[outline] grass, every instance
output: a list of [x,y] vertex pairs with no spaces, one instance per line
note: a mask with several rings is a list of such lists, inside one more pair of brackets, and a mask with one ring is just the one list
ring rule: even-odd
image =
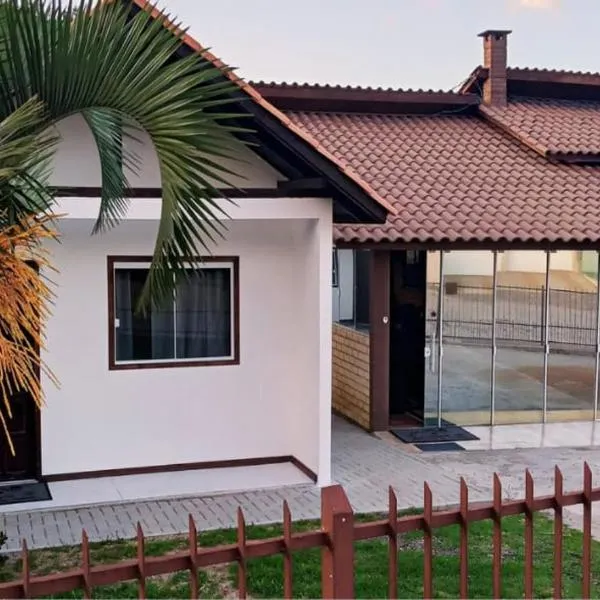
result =
[[[387,596],[387,539],[360,542],[355,545],[355,594],[361,598],[379,598]],[[459,594],[459,530],[457,526],[436,530],[434,540],[434,597],[439,598],[457,598]],[[492,565],[491,554],[492,522],[478,522],[470,526],[469,552],[470,596],[478,598],[492,597],[491,579]],[[520,516],[503,519],[503,597],[523,598],[523,520]],[[413,532],[399,538],[398,597],[422,597],[423,552],[421,532]],[[535,597],[552,597],[553,575],[553,522],[543,515],[537,515],[535,521],[534,561]],[[248,564],[248,592],[252,597],[281,598],[283,593],[283,558],[276,556],[251,560]],[[294,596],[301,598],[320,598],[320,550],[316,549],[294,554]],[[563,597],[581,598],[581,573],[582,533],[564,528]],[[80,550],[77,546],[31,551],[32,574],[41,575],[78,567],[80,559]],[[236,565],[205,569],[199,576],[201,597],[235,597]],[[180,572],[172,575],[148,578],[147,598],[189,598],[189,572]],[[136,556],[135,542],[126,540],[90,544],[92,564],[109,563]],[[146,555],[157,556],[184,549],[188,543],[185,537],[176,537],[149,539],[146,543]],[[122,584],[95,588],[94,597],[127,598],[137,597],[137,582],[126,582]],[[198,537],[202,547],[235,542],[235,530],[222,530],[203,533]],[[600,543],[594,542],[592,551],[593,597],[600,597]],[[12,556],[0,568],[0,580],[4,581],[19,578],[21,565],[19,557]],[[281,526],[248,526],[248,539],[262,539],[281,535]],[[319,528],[318,521],[295,523],[295,531],[305,531]],[[83,593],[77,591],[66,597],[81,598]],[[362,520],[373,520],[377,515],[358,517]]]

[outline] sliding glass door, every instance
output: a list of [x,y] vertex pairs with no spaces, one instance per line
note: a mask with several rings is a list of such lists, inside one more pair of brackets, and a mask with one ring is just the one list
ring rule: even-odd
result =
[[424,413],[426,425],[440,425],[447,422],[463,425],[505,424],[598,419],[600,348],[599,255],[597,251],[542,251],[512,250],[507,252],[485,251],[427,252],[425,383]]

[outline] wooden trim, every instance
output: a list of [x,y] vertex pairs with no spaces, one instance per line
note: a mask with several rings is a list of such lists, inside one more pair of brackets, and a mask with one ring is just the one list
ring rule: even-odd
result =
[[334,191],[333,199],[341,204],[358,222],[367,223],[385,223],[389,214],[396,211],[382,199],[375,199],[373,191],[359,177],[353,177],[351,171],[345,171],[328,156],[322,154],[318,151],[305,139],[299,138],[297,132],[290,129],[263,107],[257,104],[245,103],[245,107],[266,134],[272,136],[287,148],[320,177],[324,177]]
[[210,469],[244,467],[288,463],[292,464],[316,483],[317,475],[291,454],[282,456],[260,457],[198,462],[147,466],[75,472],[58,473],[43,476],[43,480],[47,482],[53,482],[132,475],[137,475],[172,472],[178,472],[190,470],[206,470]]
[[[278,187],[276,188],[221,188],[217,190],[223,194],[223,198],[235,199],[240,198],[282,198],[294,195],[283,188]],[[87,187],[59,186],[52,188],[53,194],[58,197],[69,197],[100,198],[102,194],[102,188],[98,187]],[[124,197],[129,198],[162,198],[162,189],[159,187],[135,187],[124,190]],[[316,192],[319,190],[312,190],[311,191]],[[320,193],[324,193],[322,189]]]
[[300,111],[321,111],[388,114],[423,114],[439,112],[445,110],[454,110],[476,106],[479,102],[479,97],[475,95],[461,95],[451,92],[395,90],[379,90],[357,87],[337,87],[326,85],[273,84],[258,82],[253,85],[262,96],[280,109]]
[[174,360],[167,362],[141,362],[130,364],[120,364],[116,362],[115,351],[115,340],[114,321],[115,317],[114,296],[115,292],[114,271],[114,264],[122,262],[127,263],[139,262],[148,263],[152,262],[152,257],[146,256],[108,255],[107,260],[108,322],[108,370],[115,371],[149,369],[163,369],[188,367],[240,365],[240,299],[239,256],[224,256],[196,257],[189,260],[204,262],[224,262],[231,263],[233,272],[233,329],[233,357],[229,359],[209,360],[190,360],[182,361]]
[[581,73],[565,71],[558,71],[539,69],[533,69],[513,67],[507,67],[507,75],[509,80],[514,80],[541,83],[549,83],[563,85],[572,85],[597,87],[600,86],[600,75],[596,73]]
[[[33,409],[34,413],[34,432],[32,437],[34,438],[36,444],[35,455],[35,471],[34,475],[36,479],[40,480],[42,472],[42,438],[41,409],[35,405]],[[40,275],[40,264],[34,260],[27,260],[26,263]],[[41,386],[41,373],[40,364],[38,360],[35,366],[35,374]],[[36,351],[39,359],[40,357],[40,347],[36,346]]]
[[383,431],[388,429],[389,421],[390,351],[390,270],[391,256],[390,251],[382,250],[372,251],[369,292],[370,296],[370,329],[369,333],[370,355],[370,431]]
[[451,251],[464,250],[493,250],[502,251],[525,250],[600,250],[600,240],[590,241],[539,241],[496,241],[461,241],[393,242],[380,241],[352,242],[346,242],[342,240],[334,241],[334,246],[340,249],[387,250],[424,250],[428,251],[439,250]]
[[316,473],[308,467],[301,461],[292,455],[289,462],[290,462],[299,470],[304,474],[312,481],[317,484],[318,477]]

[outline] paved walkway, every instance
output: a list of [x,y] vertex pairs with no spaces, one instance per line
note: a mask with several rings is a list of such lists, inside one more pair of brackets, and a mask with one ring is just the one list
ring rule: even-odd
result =
[[[334,419],[333,450],[333,478],[343,485],[355,510],[359,512],[387,511],[387,485],[392,485],[397,492],[399,509],[422,505],[423,484],[426,480],[432,488],[435,505],[446,505],[458,502],[459,477],[464,475],[470,487],[472,502],[490,498],[490,487],[494,470],[501,474],[506,497],[522,497],[524,470],[529,467],[536,480],[536,494],[549,493],[553,488],[553,468],[557,463],[563,471],[566,489],[582,487],[582,461],[588,461],[596,477],[600,476],[600,449],[556,449],[468,452],[432,454],[411,452],[399,444],[376,438],[339,419]],[[8,540],[4,550],[17,550],[23,538],[33,548],[78,543],[84,527],[92,541],[133,537],[138,520],[147,535],[165,535],[187,532],[189,514],[193,515],[199,530],[234,526],[237,507],[243,506],[248,523],[267,523],[281,520],[282,502],[287,499],[295,519],[317,518],[320,511],[319,490],[312,484],[271,490],[213,496],[96,506],[83,509],[23,512],[0,515],[0,529],[6,532]]]

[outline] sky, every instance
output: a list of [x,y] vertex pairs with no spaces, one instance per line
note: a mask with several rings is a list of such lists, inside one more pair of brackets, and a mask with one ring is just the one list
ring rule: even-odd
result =
[[450,89],[460,84],[474,67],[482,63],[482,41],[476,35],[484,29],[509,29],[513,32],[509,37],[509,65],[600,72],[600,0],[159,0],[158,4],[185,26],[196,39],[249,80],[288,81],[399,88]]

